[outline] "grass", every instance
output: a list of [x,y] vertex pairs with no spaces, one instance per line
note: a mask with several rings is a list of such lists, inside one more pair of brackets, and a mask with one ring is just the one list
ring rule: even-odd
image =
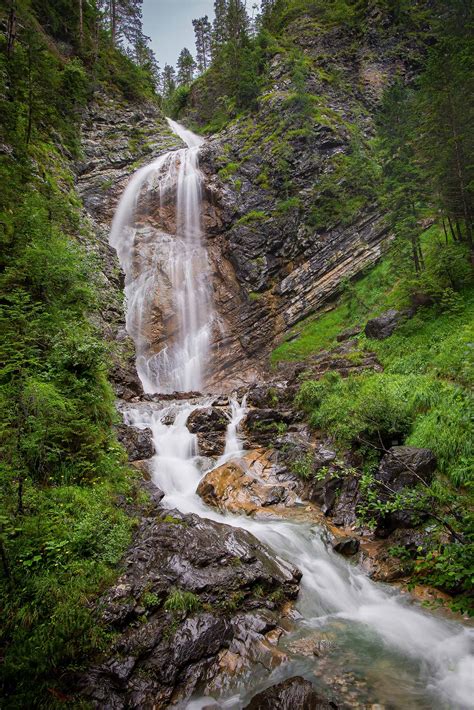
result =
[[201,609],[202,605],[198,596],[191,592],[184,591],[177,588],[173,588],[165,602],[164,607],[166,611],[177,612],[192,613]]

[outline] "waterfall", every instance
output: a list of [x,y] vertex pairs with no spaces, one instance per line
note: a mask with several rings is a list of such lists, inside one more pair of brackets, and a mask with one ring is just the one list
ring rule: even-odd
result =
[[[199,456],[197,437],[187,429],[187,419],[194,409],[212,404],[212,400],[170,402],[166,406],[142,403],[124,408],[125,423],[152,430],[156,454],[152,460],[152,477],[165,494],[163,505],[248,530],[280,556],[297,565],[303,573],[297,608],[301,615],[284,644],[290,661],[278,671],[280,680],[295,674],[295,670],[312,678],[315,660],[298,656],[289,643],[324,631],[337,650],[325,660],[338,672],[345,667],[375,687],[383,707],[440,709],[472,707],[474,667],[470,650],[472,631],[426,612],[392,588],[372,582],[361,570],[333,552],[326,542],[324,531],[315,525],[219,513],[207,507],[195,493],[208,461]],[[138,371],[146,392],[202,390],[209,354],[213,319],[209,266],[203,240],[201,215],[202,179],[198,164],[199,138],[170,120],[170,126],[189,147],[165,154],[135,174],[124,192],[113,222],[111,243],[116,249],[126,277],[127,327],[136,344]],[[238,428],[246,412],[245,402],[231,401],[225,449],[216,466],[243,454]],[[243,708],[256,689],[251,676],[239,679],[233,698],[218,697],[219,707]],[[194,698],[187,706],[196,710],[212,704],[213,698]]]
[[146,393],[201,390],[205,381],[213,323],[210,271],[202,231],[202,177],[198,163],[198,151],[203,140],[168,118],[169,127],[186,143],[187,148],[168,152],[134,174],[121,197],[112,225],[110,243],[116,250],[125,276],[125,292],[127,305],[126,326],[136,345],[136,367]]

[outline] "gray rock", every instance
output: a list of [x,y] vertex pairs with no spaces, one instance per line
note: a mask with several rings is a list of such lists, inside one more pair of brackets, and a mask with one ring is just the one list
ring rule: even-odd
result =
[[151,458],[154,454],[153,436],[150,429],[140,429],[126,425],[121,425],[117,427],[117,438],[122,443],[126,450],[128,455],[129,461],[137,461]]
[[[385,501],[389,500],[393,493],[397,493],[406,488],[411,488],[431,482],[436,468],[436,458],[432,451],[428,449],[405,446],[394,446],[384,455],[374,479],[380,483],[379,491],[381,500]],[[398,527],[411,527],[425,517],[408,510],[399,510],[381,517],[375,533],[380,537],[385,537]]]
[[245,710],[336,710],[338,706],[327,698],[322,696],[314,687],[311,682],[299,676],[295,676],[284,681],[265,690],[253,697],[250,703],[246,706]]
[[335,551],[345,556],[350,556],[354,555],[358,552],[360,547],[360,543],[358,539],[351,537],[347,537],[335,541],[332,546]]
[[198,438],[199,453],[203,456],[218,456],[222,454],[224,450],[226,432],[229,420],[221,409],[213,407],[208,407],[194,410],[187,419],[187,427],[191,433],[196,433]]
[[391,309],[377,317],[368,321],[365,327],[365,333],[368,338],[381,340],[390,336],[398,326],[403,315],[398,311],[394,309]]
[[[105,658],[97,665],[76,677],[75,683],[81,694],[95,707],[123,708],[167,707],[173,695],[188,698],[200,682],[221,672],[217,659],[224,649],[235,647],[244,658],[256,642],[259,649],[265,634],[277,625],[276,603],[269,598],[277,590],[281,600],[295,598],[301,574],[289,564],[276,558],[247,531],[175,511],[158,512],[154,507],[148,517],[142,518],[134,542],[123,563],[125,572],[97,603],[97,611],[103,622],[116,632],[115,639]],[[179,607],[172,611],[164,607],[172,588],[194,594],[192,607]]]

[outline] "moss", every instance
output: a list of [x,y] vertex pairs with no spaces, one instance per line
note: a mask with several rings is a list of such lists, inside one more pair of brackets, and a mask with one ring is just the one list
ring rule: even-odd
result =
[[265,220],[267,217],[266,212],[255,210],[249,212],[238,220],[237,220],[236,224],[243,225],[249,225],[253,223]]

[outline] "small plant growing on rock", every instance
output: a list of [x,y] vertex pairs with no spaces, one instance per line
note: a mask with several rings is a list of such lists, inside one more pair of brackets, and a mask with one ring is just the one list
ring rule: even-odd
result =
[[146,592],[143,596],[141,600],[144,607],[148,610],[152,610],[158,608],[160,605],[160,599],[158,595],[152,592]]
[[201,609],[202,605],[198,596],[191,592],[183,591],[177,588],[172,588],[166,601],[165,602],[164,607],[166,611],[192,613]]

